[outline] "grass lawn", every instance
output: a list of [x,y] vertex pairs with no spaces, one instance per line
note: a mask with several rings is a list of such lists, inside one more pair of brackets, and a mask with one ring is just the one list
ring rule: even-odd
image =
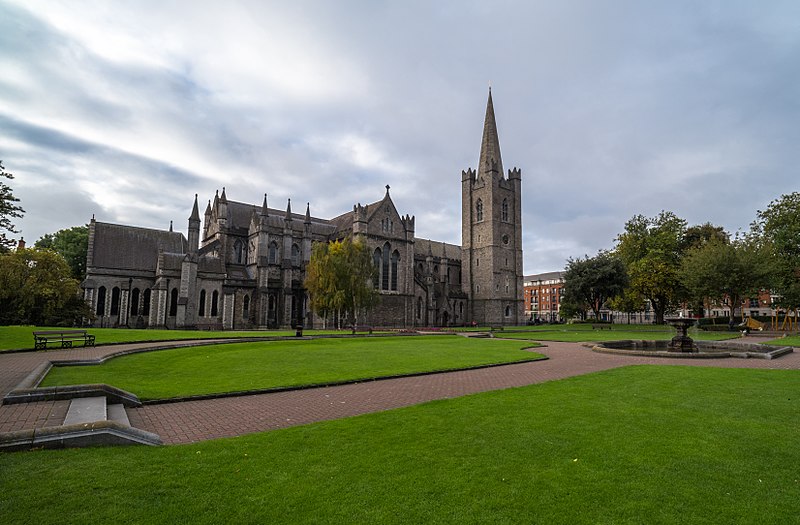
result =
[[537,359],[542,355],[521,350],[535,345],[518,341],[505,341],[489,339],[469,339],[454,335],[432,336],[298,340],[251,343],[240,343],[148,352],[119,357],[97,366],[55,367],[47,376],[41,386],[92,383],[105,383],[136,393],[142,400],[291,386],[297,386],[466,367]]
[[[88,328],[89,333],[96,335],[96,344],[125,343],[135,342],[225,338],[255,337],[295,336],[295,330],[242,331],[169,330],[147,329],[107,328]],[[32,332],[40,330],[63,330],[63,328],[24,326],[0,326],[0,351],[22,349],[32,349],[34,345]],[[303,330],[305,335],[350,334],[350,330]]]
[[[658,340],[668,340],[676,335],[676,331],[670,327],[655,327],[651,325],[646,328],[634,327],[630,325],[613,325],[612,330],[593,330],[585,325],[563,325],[559,327],[552,327],[548,330],[496,332],[495,336],[505,338],[544,341],[581,342],[595,341],[599,342],[617,340],[635,339]],[[731,339],[740,337],[739,332],[707,332],[695,329],[689,331],[689,335],[694,339],[702,341],[710,341]]]
[[800,335],[793,335],[780,338],[765,343],[778,346],[789,346],[800,347]]
[[794,438],[800,414],[800,373],[796,371],[654,366],[634,366],[511,390],[497,391],[352,418],[191,445],[151,448],[143,447],[0,453],[0,514],[7,523],[357,523],[533,523],[698,524],[743,523],[774,524],[796,523],[800,510],[800,450]]

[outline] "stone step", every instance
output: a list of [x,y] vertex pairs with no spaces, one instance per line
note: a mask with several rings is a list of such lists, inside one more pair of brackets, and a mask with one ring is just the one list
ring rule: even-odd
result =
[[124,405],[120,404],[112,404],[108,405],[107,412],[108,420],[117,422],[126,426],[131,426]]
[[82,424],[107,420],[107,406],[106,397],[87,397],[73,399],[70,404],[66,417],[64,421],[64,425]]

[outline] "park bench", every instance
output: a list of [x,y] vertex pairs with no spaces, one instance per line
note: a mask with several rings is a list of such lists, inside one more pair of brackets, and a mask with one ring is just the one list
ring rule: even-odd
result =
[[372,334],[373,330],[372,326],[360,325],[354,325],[352,328],[352,334],[356,334],[358,332],[366,332],[370,334]]
[[33,333],[35,344],[35,349],[46,349],[48,344],[60,343],[61,348],[71,348],[76,341],[83,341],[84,346],[95,346],[95,336],[87,333],[87,330],[50,330],[48,331],[34,331]]
[[610,324],[592,324],[592,329],[595,330],[604,330],[602,329],[612,330],[612,328]]

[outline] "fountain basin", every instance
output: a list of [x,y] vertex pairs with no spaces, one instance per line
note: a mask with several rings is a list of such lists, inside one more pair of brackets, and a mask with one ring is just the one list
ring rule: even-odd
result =
[[693,346],[696,350],[689,352],[674,347],[672,341],[636,340],[619,340],[595,344],[591,343],[584,346],[590,347],[594,352],[622,355],[675,358],[748,358],[773,359],[793,352],[793,347],[789,346],[781,347],[760,344],[728,341],[693,341]]

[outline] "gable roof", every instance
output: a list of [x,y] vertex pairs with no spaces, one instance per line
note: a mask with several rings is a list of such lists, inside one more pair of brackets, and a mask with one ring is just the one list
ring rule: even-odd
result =
[[159,251],[184,255],[188,248],[188,242],[182,233],[99,222],[94,222],[94,241],[92,245],[93,251],[91,255],[92,267],[100,268],[155,271],[157,263]]

